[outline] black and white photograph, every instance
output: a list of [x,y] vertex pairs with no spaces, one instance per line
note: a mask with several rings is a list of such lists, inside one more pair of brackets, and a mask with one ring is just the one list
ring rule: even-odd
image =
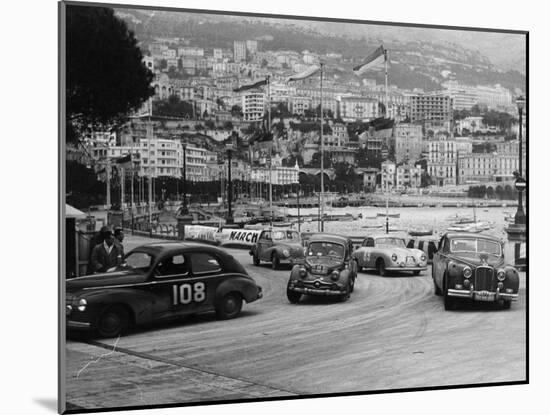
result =
[[59,411],[68,413],[305,399],[468,388],[506,387],[529,384],[529,187],[529,28],[454,26],[359,19],[352,13],[335,18],[238,10],[212,10],[176,8],[67,1],[59,4],[59,349]]

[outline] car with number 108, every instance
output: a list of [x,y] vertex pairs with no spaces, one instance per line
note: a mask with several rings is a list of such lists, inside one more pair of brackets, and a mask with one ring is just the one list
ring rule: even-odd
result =
[[115,337],[123,333],[131,326],[143,324],[211,311],[215,311],[218,318],[223,319],[234,318],[240,313],[243,301],[249,303],[262,298],[262,290],[248,274],[241,264],[230,255],[221,249],[201,244],[172,242],[173,243],[154,243],[137,247],[126,255],[123,265],[113,272],[92,275],[66,280],[66,316],[68,329],[97,331],[101,337]]

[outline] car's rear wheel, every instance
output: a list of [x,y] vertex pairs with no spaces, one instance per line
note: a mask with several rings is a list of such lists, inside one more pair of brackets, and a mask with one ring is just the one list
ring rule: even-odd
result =
[[279,269],[280,265],[280,261],[278,257],[275,253],[273,253],[271,259],[272,269],[275,270]]
[[235,318],[240,312],[242,308],[242,296],[238,293],[233,292],[225,295],[219,300],[216,306],[216,314],[218,318],[223,320]]
[[124,333],[129,326],[131,321],[130,314],[124,306],[115,305],[109,307],[103,311],[99,318],[97,329],[100,336],[108,338],[111,337],[116,337]]
[[259,266],[260,264],[260,260],[258,256],[256,255],[258,254],[254,254],[253,257],[253,263],[255,266]]
[[387,274],[387,273],[384,260],[382,259],[378,259],[377,264],[377,270],[380,276],[386,276]]
[[301,298],[302,294],[298,292],[293,291],[287,288],[287,299],[288,299],[290,303],[295,304],[299,302]]

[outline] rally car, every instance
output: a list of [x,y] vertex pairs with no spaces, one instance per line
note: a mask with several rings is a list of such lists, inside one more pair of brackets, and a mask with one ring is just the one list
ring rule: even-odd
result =
[[262,290],[248,274],[240,263],[223,250],[215,247],[192,243],[169,242],[147,244],[134,249],[126,255],[123,265],[113,272],[92,275],[66,280],[66,316],[68,329],[83,329],[96,331],[103,337],[115,337],[125,332],[130,326],[142,324],[210,311],[215,311],[219,319],[232,319],[240,313],[243,301],[249,303],[262,298]]
[[421,250],[406,247],[404,238],[385,234],[375,236],[371,236],[364,239],[362,246],[352,254],[357,263],[359,270],[376,270],[381,276],[385,276],[388,272],[412,272],[414,276],[427,269],[427,255]]
[[357,274],[357,266],[351,255],[353,245],[351,239],[341,236],[321,233],[312,235],[307,242],[304,263],[293,266],[287,286],[287,298],[292,303],[298,303],[303,294],[317,296],[329,296],[345,301],[349,299],[354,287]]
[[503,244],[501,240],[489,235],[473,235],[469,233],[454,233],[450,232],[442,236],[433,259],[432,274],[435,294],[444,297],[444,309],[449,310],[456,308],[464,300],[490,302],[500,304],[504,308],[510,308],[511,302],[518,300],[519,284],[519,273],[513,266],[505,264]]
[[259,265],[261,261],[270,261],[273,269],[278,269],[282,263],[288,263],[292,265],[301,262],[304,256],[304,252],[300,235],[297,231],[290,229],[283,229],[271,228],[262,231],[257,242],[251,249],[249,253],[252,256],[254,265]]

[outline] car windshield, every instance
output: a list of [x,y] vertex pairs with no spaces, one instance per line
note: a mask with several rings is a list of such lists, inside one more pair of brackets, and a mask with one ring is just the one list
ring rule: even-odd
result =
[[149,253],[134,251],[128,254],[125,259],[125,268],[133,270],[143,272],[149,270],[153,262],[153,256]]
[[397,247],[404,248],[406,247],[405,242],[403,239],[399,238],[393,238],[383,237],[385,238],[380,238],[376,239],[376,246],[382,248],[393,248]]
[[501,256],[501,245],[497,242],[483,239],[467,238],[462,238],[458,239],[451,239],[450,250],[452,253],[460,252],[483,253],[496,256]]
[[296,231],[283,230],[272,231],[272,239],[275,240],[294,240],[298,241],[299,239],[299,235]]
[[311,257],[312,256],[316,257],[323,256],[328,256],[338,258],[343,258],[344,256],[345,250],[343,245],[337,243],[327,242],[313,242],[309,244],[307,251],[307,256]]

